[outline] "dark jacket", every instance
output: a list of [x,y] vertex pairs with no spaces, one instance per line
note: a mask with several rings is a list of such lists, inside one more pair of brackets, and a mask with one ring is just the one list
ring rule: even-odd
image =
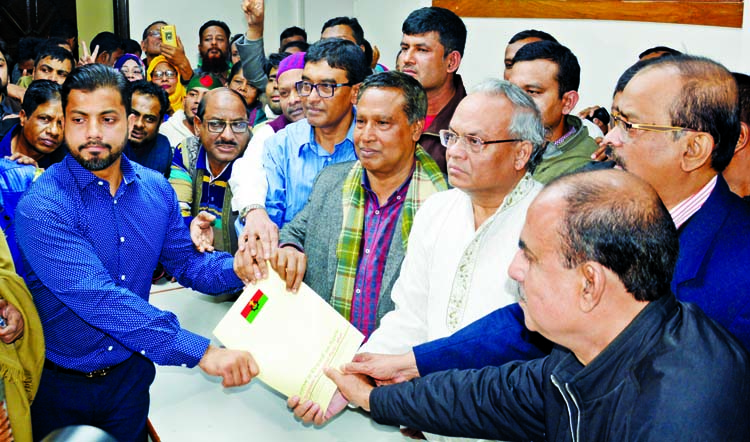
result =
[[[716,186],[706,202],[679,230],[680,251],[672,282],[672,290],[680,301],[693,302],[701,308],[713,319],[726,328],[750,351],[750,245],[750,206],[730,191],[723,177],[719,174]],[[539,357],[539,336],[524,330],[523,317],[516,303],[493,312],[448,337],[423,344],[413,348],[419,370],[422,375],[451,368],[477,368],[489,365],[499,365],[515,359],[528,359]]]
[[456,92],[449,102],[441,109],[429,127],[425,129],[418,142],[423,148],[433,158],[440,168],[443,173],[447,175],[446,149],[440,142],[439,135],[439,131],[443,129],[447,129],[454,113],[459,103],[467,94],[460,75],[454,73],[454,85]]
[[569,350],[557,346],[546,358],[475,370],[439,372],[412,382],[375,389],[370,396],[371,416],[380,423],[399,424],[440,434],[508,440],[586,441],[750,441],[750,363],[746,351],[728,332],[716,324],[694,305],[678,302],[671,294],[651,303],[589,365],[583,366]]
[[136,149],[129,140],[123,150],[123,154],[133,161],[146,167],[161,173],[165,178],[169,178],[171,165],[173,157],[173,149],[167,137],[161,134],[157,134],[156,138],[147,144]]

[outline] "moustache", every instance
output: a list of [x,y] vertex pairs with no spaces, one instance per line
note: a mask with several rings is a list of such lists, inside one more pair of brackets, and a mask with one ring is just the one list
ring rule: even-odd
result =
[[107,149],[111,151],[113,147],[109,144],[95,141],[90,141],[80,146],[79,150],[84,149],[88,147],[102,147]]

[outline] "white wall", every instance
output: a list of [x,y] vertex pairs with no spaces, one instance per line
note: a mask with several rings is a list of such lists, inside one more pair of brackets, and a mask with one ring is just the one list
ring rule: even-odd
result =
[[[203,0],[167,0],[163,1],[143,0],[129,0],[131,38],[140,42],[143,31],[147,25],[157,20],[163,20],[176,26],[177,32],[185,47],[188,57],[194,65],[198,58],[198,30],[203,23],[212,19],[225,21],[233,34],[246,32],[247,26],[239,0],[214,0],[210,2]],[[305,16],[303,8],[305,0],[267,0],[265,28],[265,45],[267,53],[278,51],[278,36],[284,28],[294,25],[304,26]],[[315,32],[311,37],[318,37]]]
[[[689,53],[708,56],[724,64],[732,71],[750,72],[750,54],[744,54],[743,47],[750,47],[750,5],[746,5],[743,29],[685,25],[591,20],[465,18],[468,34],[465,56],[459,71],[468,87],[490,76],[501,76],[505,44],[516,32],[526,29],[539,29],[551,33],[576,54],[582,69],[579,108],[592,104],[610,105],[612,91],[619,75],[637,59],[637,55],[645,49],[657,45],[666,45]],[[428,5],[430,1],[418,0],[354,0],[355,12],[363,25],[368,40],[381,47],[381,62],[393,67],[400,36],[401,23],[411,10]],[[379,11],[390,11],[387,16]]]
[[[750,7],[745,7],[745,25],[742,29],[666,24],[588,20],[494,19],[466,18],[468,37],[464,60],[459,71],[469,87],[487,77],[501,75],[504,45],[512,35],[521,30],[533,28],[544,30],[554,35],[577,55],[582,68],[579,108],[592,104],[609,105],[613,87],[621,72],[636,60],[638,53],[651,46],[664,45],[695,54],[706,55],[726,65],[730,70],[750,72],[750,55],[743,54],[743,47],[750,47]],[[399,47],[401,23],[412,10],[431,4],[430,0],[273,0],[266,2],[266,50],[270,52],[277,50],[279,33],[287,26],[298,25],[307,29],[311,41],[317,40],[322,25],[328,18],[340,15],[352,15],[358,17],[370,42],[381,50],[381,62],[392,68]],[[234,33],[244,32],[246,25],[238,1],[218,0],[207,10],[205,0],[170,0],[159,2],[144,0],[130,0],[131,34],[138,39],[146,25],[159,18],[174,23],[192,61],[196,60],[199,26],[208,19],[215,18],[226,21]]]

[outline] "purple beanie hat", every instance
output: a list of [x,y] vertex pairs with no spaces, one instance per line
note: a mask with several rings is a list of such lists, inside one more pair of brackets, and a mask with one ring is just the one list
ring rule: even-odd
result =
[[284,73],[287,71],[297,69],[304,69],[305,62],[304,60],[305,56],[305,52],[297,52],[285,58],[280,62],[279,67],[277,73],[277,79]]

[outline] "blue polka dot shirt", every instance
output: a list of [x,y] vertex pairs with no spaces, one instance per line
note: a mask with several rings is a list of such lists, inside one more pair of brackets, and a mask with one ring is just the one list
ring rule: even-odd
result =
[[210,340],[181,328],[175,314],[160,310],[148,302],[152,273],[158,261],[183,285],[205,293],[218,294],[240,289],[243,283],[234,275],[232,255],[224,253],[198,253],[193,246],[179,209],[176,194],[163,176],[122,157],[123,180],[113,198],[108,184],[78,164],[69,154],[62,162],[47,169],[20,200],[16,210],[16,233],[27,271],[27,282],[42,321],[46,343],[46,357],[62,367],[87,372],[115,365],[137,352],[162,365],[197,365]]

